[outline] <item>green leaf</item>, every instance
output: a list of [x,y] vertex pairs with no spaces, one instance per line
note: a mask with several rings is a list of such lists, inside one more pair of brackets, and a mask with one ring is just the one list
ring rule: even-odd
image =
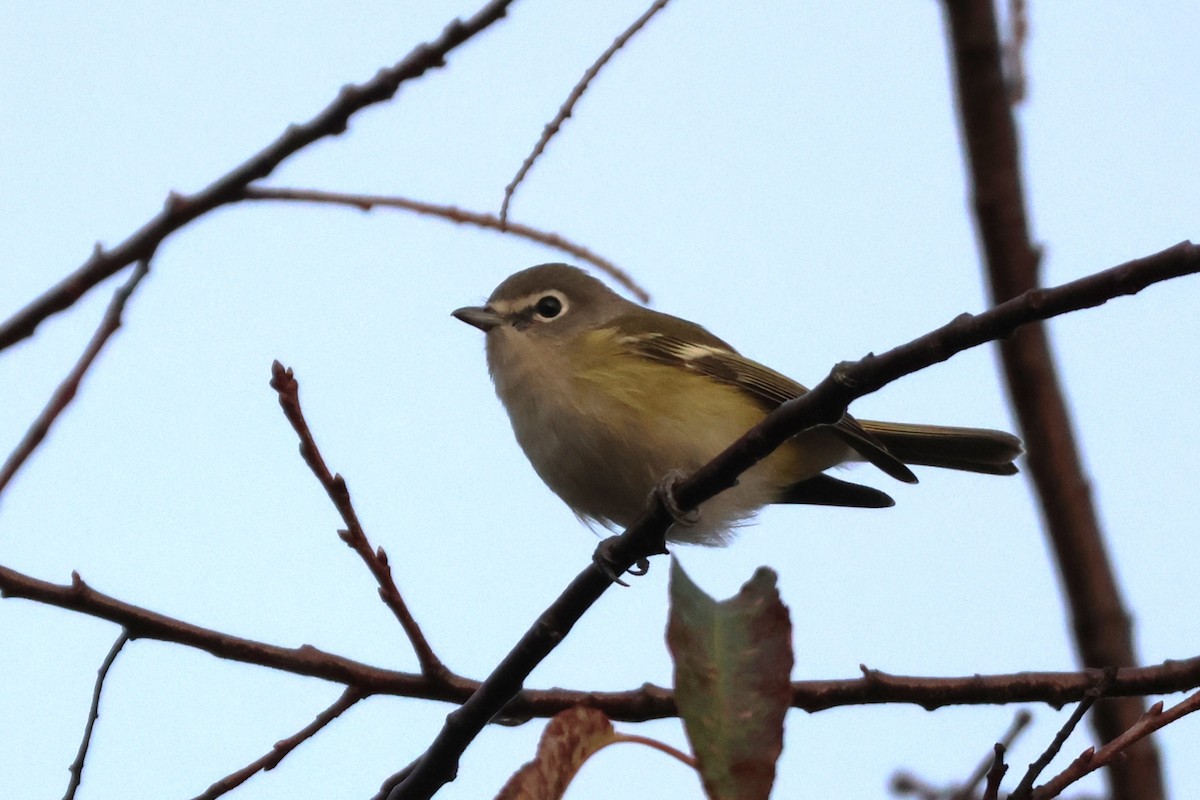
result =
[[790,673],[793,665],[790,618],[775,588],[776,574],[762,567],[734,598],[718,603],[698,588],[673,558],[670,584],[671,610],[666,639],[675,662],[675,697],[709,797],[715,800],[749,800],[768,797],[774,780],[775,764],[782,749],[783,720],[791,700]]
[[610,720],[601,711],[576,705],[559,713],[548,723],[539,742],[535,758],[520,768],[508,781],[497,796],[497,800],[559,800],[586,759],[599,750],[617,740]]

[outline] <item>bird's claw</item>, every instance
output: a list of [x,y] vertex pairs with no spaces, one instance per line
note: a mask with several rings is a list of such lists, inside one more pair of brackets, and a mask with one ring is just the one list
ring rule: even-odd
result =
[[[617,560],[613,552],[619,537],[614,536],[602,540],[593,553],[593,562],[604,575],[614,582],[628,589],[629,584],[622,580]],[[649,561],[644,558],[640,558],[626,571],[630,574],[636,576],[646,575],[649,569]]]
[[680,506],[675,496],[675,489],[688,475],[680,470],[671,470],[662,479],[652,492],[652,495],[657,496],[674,522],[682,527],[692,527],[700,521],[700,511],[694,508],[685,512]]

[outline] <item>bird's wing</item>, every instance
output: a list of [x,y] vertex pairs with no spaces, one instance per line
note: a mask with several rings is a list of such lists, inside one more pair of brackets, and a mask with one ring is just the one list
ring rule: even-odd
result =
[[[700,326],[670,316],[671,326],[666,326],[671,333],[647,333],[643,325],[618,326],[622,344],[638,356],[690,370],[744,391],[768,413],[783,403],[808,393],[804,386],[783,375],[739,354],[730,346]],[[832,427],[862,457],[896,479],[909,483],[917,483],[917,477],[854,418],[846,414]],[[683,335],[677,335],[672,329],[679,329]]]

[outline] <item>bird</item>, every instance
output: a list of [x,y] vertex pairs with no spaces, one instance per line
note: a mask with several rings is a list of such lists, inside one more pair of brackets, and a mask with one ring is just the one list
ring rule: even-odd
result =
[[[451,316],[484,332],[487,365],[497,395],[508,414],[515,437],[539,477],[585,523],[618,530],[630,526],[647,507],[650,494],[672,479],[698,470],[781,404],[808,392],[803,385],[743,355],[699,324],[644,307],[624,298],[582,269],[559,262],[525,268],[499,283],[484,305],[457,308]],[[827,469],[864,461],[905,484],[918,482],[908,464],[998,475],[1014,474],[1022,446],[1016,435],[990,429],[858,420],[846,413],[837,423],[802,431],[740,476],[736,485],[701,504],[696,513],[677,515],[667,534],[667,541],[712,546],[728,544],[737,529],[769,503],[875,508],[895,505],[884,491],[827,475]]]

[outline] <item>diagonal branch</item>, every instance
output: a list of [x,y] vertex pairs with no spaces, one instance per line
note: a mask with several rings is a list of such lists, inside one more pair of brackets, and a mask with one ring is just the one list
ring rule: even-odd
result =
[[502,227],[508,227],[508,211],[513,195],[549,142],[558,132],[563,124],[571,115],[575,106],[582,97],[591,82],[618,51],[664,7],[670,0],[654,0],[650,7],[611,43],[596,61],[588,68],[572,90],[554,118],[544,128],[538,141],[506,188],[499,215],[499,220]]
[[5,489],[15,475],[44,439],[57,419],[76,396],[82,379],[110,338],[120,328],[124,309],[129,299],[149,268],[149,257],[138,263],[128,280],[117,289],[97,329],[77,362],[53,393],[43,410],[33,422],[19,443],[0,468],[0,494]]
[[1057,755],[1069,736],[1093,704],[1105,695],[1115,675],[1115,668],[1107,668],[1094,686],[1090,688],[1042,754],[1030,764],[1024,776],[1010,795],[1009,800],[1027,800],[1035,780]]
[[367,106],[387,101],[395,95],[401,84],[443,66],[448,53],[503,17],[513,0],[490,0],[473,16],[465,20],[452,20],[436,40],[419,45],[395,65],[381,69],[368,82],[344,86],[333,101],[309,121],[290,125],[275,141],[197,193],[189,196],[171,195],[160,213],[120,244],[108,250],[98,246],[85,263],[57,284],[0,325],[0,351],[32,335],[39,324],[51,315],[66,309],[101,281],[133,262],[148,259],[165,238],[193,220],[239,198],[243,189],[253,181],[267,177],[285,160],[303,148],[325,137],[339,135],[347,129],[350,117]]
[[[771,453],[790,437],[815,425],[836,423],[845,413],[851,402],[901,377],[943,361],[963,350],[1012,335],[1020,326],[1103,303],[1117,296],[1136,293],[1152,283],[1200,271],[1200,248],[1187,241],[1161,252],[1051,289],[1032,290],[976,316],[964,314],[940,328],[881,355],[839,365],[807,394],[783,404],[708,464],[674,487],[678,509],[684,513],[735,484],[740,474]],[[621,574],[641,560],[664,551],[664,536],[673,519],[657,492],[649,507],[625,533],[602,544],[610,570],[593,563],[583,570],[537,620],[466,703],[448,716],[445,725],[404,781],[389,794],[389,800],[428,798],[456,775],[459,758],[480,731],[517,693],[532,670],[549,654],[613,582],[612,573]]]
[[[1045,328],[1032,324],[999,346],[1009,391],[1027,450],[1027,462],[1069,605],[1076,647],[1083,665],[1093,667],[1136,665],[1130,621],[1111,565]],[[945,0],[960,114],[969,161],[975,215],[994,302],[1001,303],[1039,285],[1040,250],[1031,242],[1020,169],[1018,133],[1012,112],[993,0]],[[1153,744],[1147,740],[1130,752],[1130,758],[1110,773],[1114,800],[1156,800],[1165,796],[1158,756]],[[1142,714],[1145,704],[1133,698],[1098,702],[1090,721],[1101,741],[1108,741],[1130,727]]]
[[300,440],[300,450],[302,457],[324,488],[347,527],[338,533],[344,542],[355,551],[369,568],[379,585],[379,595],[400,623],[416,653],[423,675],[435,681],[443,681],[453,676],[436,655],[407,606],[393,578],[386,553],[382,547],[375,549],[371,546],[352,503],[347,485],[342,476],[330,472],[303,415],[299,399],[299,388],[291,369],[285,369],[277,360],[272,363],[271,387],[277,392],[280,405]]
[[1036,788],[1031,795],[1035,800],[1045,800],[1059,796],[1064,789],[1084,776],[1102,767],[1118,763],[1133,745],[1143,741],[1153,732],[1188,714],[1200,711],[1200,693],[1195,693],[1164,712],[1162,701],[1157,702],[1128,729],[1098,750],[1090,747],[1065,769],[1045,784]]
[[214,800],[238,787],[258,772],[274,769],[279,763],[302,743],[311,738],[336,719],[344,712],[364,698],[363,694],[356,689],[348,688],[334,703],[317,715],[314,720],[291,736],[275,743],[270,751],[241,769],[226,776],[213,784],[204,792],[196,796],[195,800]]
[[75,759],[69,768],[71,776],[67,789],[64,795],[64,800],[73,800],[81,783],[84,764],[90,745],[94,726],[99,716],[99,706],[104,684],[110,669],[122,649],[130,638],[128,630],[123,630],[114,642],[98,671],[90,709],[83,736]]

